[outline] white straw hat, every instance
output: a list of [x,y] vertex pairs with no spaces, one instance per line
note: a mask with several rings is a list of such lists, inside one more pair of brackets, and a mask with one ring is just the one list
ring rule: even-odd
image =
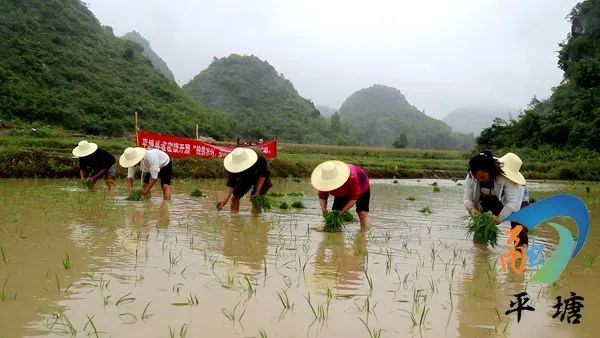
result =
[[85,140],[83,140],[79,142],[77,147],[75,147],[72,151],[73,156],[77,157],[77,158],[81,157],[85,157],[90,155],[95,152],[98,148],[98,145],[94,143],[89,142]]
[[239,147],[235,149],[225,157],[223,162],[226,170],[231,173],[238,173],[250,168],[258,161],[258,154],[254,150],[246,148]]
[[332,161],[327,161],[320,164],[313,170],[311,177],[311,183],[316,190],[323,191],[332,191],[344,185],[350,176],[350,167],[344,162],[336,160],[330,160]]
[[503,176],[513,182],[521,185],[525,185],[526,181],[524,177],[520,172],[520,169],[522,165],[522,161],[519,156],[513,153],[508,153],[498,159],[502,166],[502,169],[504,173]]
[[127,168],[132,167],[139,163],[144,157],[146,152],[146,149],[139,147],[127,147],[119,159],[119,163],[122,167]]

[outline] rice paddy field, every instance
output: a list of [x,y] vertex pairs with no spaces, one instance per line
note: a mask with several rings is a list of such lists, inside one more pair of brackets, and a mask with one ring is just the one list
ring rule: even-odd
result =
[[[243,199],[240,214],[216,210],[215,203],[222,195],[224,180],[175,180],[172,188],[173,200],[164,202],[157,188],[149,201],[127,201],[126,181],[119,179],[116,192],[108,193],[99,181],[97,191],[86,191],[78,181],[66,179],[1,179],[0,184],[0,337],[72,336],[111,337],[483,337],[490,336],[525,337],[595,337],[600,325],[595,319],[600,313],[600,267],[594,262],[600,254],[599,228],[600,184],[533,181],[528,187],[536,200],[562,192],[576,194],[585,201],[591,213],[591,231],[582,252],[568,266],[554,286],[527,283],[534,269],[528,267],[523,274],[501,270],[499,257],[508,250],[507,235],[501,232],[496,248],[478,245],[466,237],[466,221],[462,203],[462,187],[453,180],[372,180],[371,218],[373,227],[361,231],[357,222],[346,224],[344,232],[330,233],[320,231],[323,220],[315,193],[306,180],[274,179],[275,201],[270,211],[256,217],[250,213],[250,200]],[[553,318],[557,296],[568,297],[571,291],[584,298],[580,325]],[[542,226],[535,231],[536,241],[544,244],[543,257],[547,257],[555,250],[558,238],[550,226]],[[505,314],[517,294],[526,291],[534,311],[525,311],[518,323],[516,313]],[[289,208],[280,208],[284,201]]]

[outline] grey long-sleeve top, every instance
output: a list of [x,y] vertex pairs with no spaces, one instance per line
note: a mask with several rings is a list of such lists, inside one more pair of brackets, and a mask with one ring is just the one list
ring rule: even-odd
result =
[[[504,206],[499,215],[498,216],[499,220],[502,221],[513,212],[520,210],[521,205],[525,189],[524,186],[520,185],[509,180],[500,174],[494,181],[494,189],[499,199]],[[464,182],[464,205],[467,210],[475,207],[476,208],[481,209],[479,205],[481,188],[479,182],[468,172]]]

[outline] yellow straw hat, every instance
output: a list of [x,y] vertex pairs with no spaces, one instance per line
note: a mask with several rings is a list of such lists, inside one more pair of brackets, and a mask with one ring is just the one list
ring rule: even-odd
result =
[[77,147],[75,147],[72,151],[73,156],[77,157],[77,158],[81,157],[85,157],[90,155],[95,152],[98,148],[98,145],[94,143],[86,141],[87,140],[83,140],[79,142]]
[[146,149],[139,147],[127,147],[119,159],[119,163],[122,167],[127,168],[132,167],[139,163],[144,157],[146,152]]
[[344,185],[350,176],[350,168],[346,163],[336,160],[330,160],[332,161],[327,161],[320,164],[313,170],[311,177],[311,183],[316,190],[323,191],[332,191]]
[[498,159],[502,166],[502,169],[504,173],[503,176],[513,182],[521,185],[525,185],[526,181],[524,177],[520,172],[520,169],[522,165],[522,161],[519,156],[513,153],[508,153]]
[[224,158],[224,166],[227,171],[231,173],[238,173],[250,168],[258,161],[258,154],[254,150],[246,148],[239,147],[236,148]]

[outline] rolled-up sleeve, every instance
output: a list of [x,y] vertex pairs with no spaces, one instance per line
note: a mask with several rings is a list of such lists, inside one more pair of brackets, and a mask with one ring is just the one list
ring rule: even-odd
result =
[[128,168],[128,172],[127,177],[130,178],[134,178],[135,176],[135,171],[136,173],[135,165],[134,167],[130,167]]
[[498,218],[502,221],[512,213],[519,210],[522,202],[525,188],[521,185],[515,183],[507,180],[504,186],[502,202],[504,206],[500,213],[499,212]]
[[160,171],[160,161],[159,157],[154,154],[148,154],[146,158],[148,166],[148,170],[151,176],[151,178],[155,180],[158,179],[158,175]]
[[470,174],[468,173],[464,181],[464,192],[463,197],[464,203],[464,207],[468,210],[475,207],[475,201],[473,201],[473,197],[474,195],[473,190],[475,187],[474,181]]

